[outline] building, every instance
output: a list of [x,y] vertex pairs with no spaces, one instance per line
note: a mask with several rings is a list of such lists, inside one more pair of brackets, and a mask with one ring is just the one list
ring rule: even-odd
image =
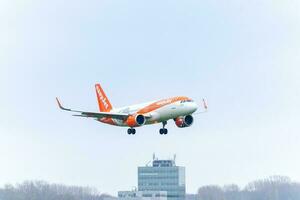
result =
[[101,197],[102,200],[118,200],[118,198],[116,197],[104,194],[102,194]]
[[185,200],[199,200],[199,195],[197,194],[186,194]]
[[167,200],[167,192],[165,191],[119,191],[118,194],[118,200]]
[[185,182],[185,167],[176,166],[175,161],[175,156],[173,160],[159,160],[153,157],[152,165],[147,165],[143,167],[138,167],[138,191],[167,191],[167,200],[185,200],[186,189]]

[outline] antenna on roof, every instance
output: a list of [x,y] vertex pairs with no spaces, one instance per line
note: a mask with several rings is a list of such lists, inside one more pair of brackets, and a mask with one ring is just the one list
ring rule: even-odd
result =
[[153,162],[156,158],[155,153],[153,153]]
[[174,158],[173,159],[175,164],[176,158],[176,154],[174,154]]

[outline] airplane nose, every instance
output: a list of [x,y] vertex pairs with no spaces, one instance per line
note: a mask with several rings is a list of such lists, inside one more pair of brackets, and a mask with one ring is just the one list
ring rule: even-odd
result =
[[192,103],[189,105],[191,112],[195,112],[198,108],[198,105],[196,103]]

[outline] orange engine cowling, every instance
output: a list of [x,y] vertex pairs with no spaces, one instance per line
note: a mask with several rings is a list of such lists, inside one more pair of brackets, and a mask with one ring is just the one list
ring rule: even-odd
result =
[[174,119],[176,126],[180,128],[188,127],[192,125],[193,121],[193,117],[191,115],[187,115],[187,116],[178,117]]
[[129,127],[134,127],[141,126],[145,124],[146,120],[145,116],[141,115],[142,114],[138,114],[136,115],[132,115],[127,118],[126,123]]

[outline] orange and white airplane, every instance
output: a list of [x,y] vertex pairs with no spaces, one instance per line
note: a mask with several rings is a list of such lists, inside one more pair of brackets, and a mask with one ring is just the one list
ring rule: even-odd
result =
[[[56,98],[59,108],[63,110],[68,111],[79,113],[72,116],[75,116],[93,118],[98,121],[104,123],[117,126],[124,126],[129,127],[128,134],[135,134],[136,132],[135,127],[140,127],[140,126],[158,123],[162,123],[163,127],[159,131],[160,134],[167,134],[168,130],[164,127],[166,126],[168,120],[173,119],[177,127],[182,128],[191,126],[194,120],[192,114],[198,109],[198,105],[191,99],[187,97],[181,96],[174,97],[157,101],[154,101],[146,103],[118,108],[113,108],[111,104],[103,90],[99,84],[95,85],[98,103],[100,112],[90,112],[74,110],[63,107],[58,98]],[[203,98],[203,104],[205,109],[204,113],[208,109],[205,101]]]

